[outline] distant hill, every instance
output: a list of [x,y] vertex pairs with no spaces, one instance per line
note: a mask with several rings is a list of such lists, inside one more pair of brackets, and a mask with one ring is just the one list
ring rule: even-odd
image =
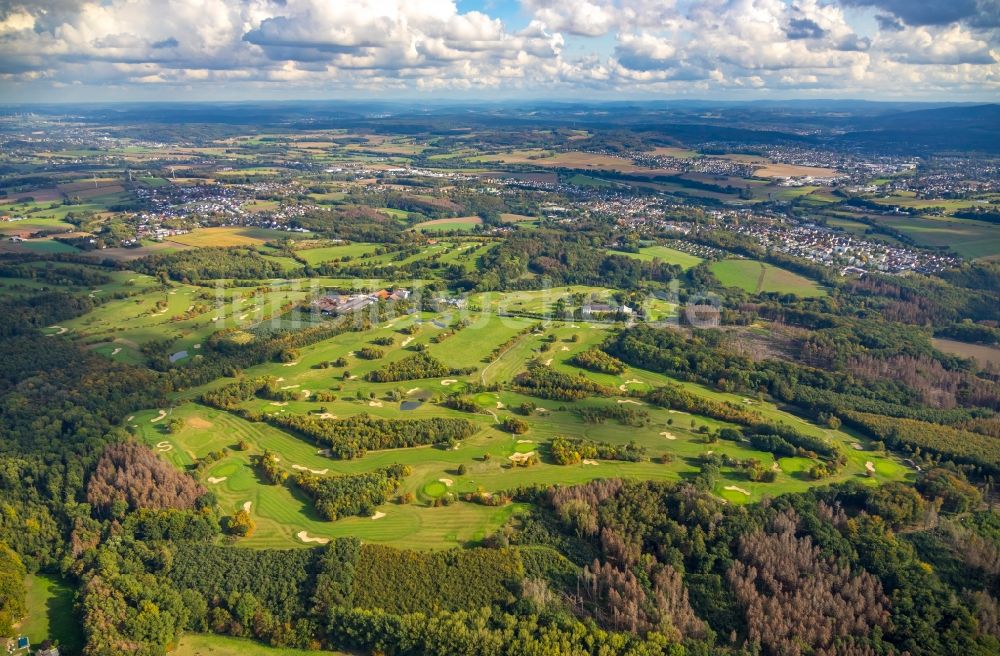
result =
[[874,149],[882,148],[886,150],[914,152],[925,151],[967,150],[991,153],[1000,153],[1000,104],[985,104],[972,106],[956,106],[901,112],[865,118],[855,121],[856,128],[837,138],[838,142]]

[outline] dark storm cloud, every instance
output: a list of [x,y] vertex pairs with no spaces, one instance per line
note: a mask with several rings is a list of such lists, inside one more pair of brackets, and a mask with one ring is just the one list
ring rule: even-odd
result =
[[789,24],[785,31],[786,36],[790,39],[815,39],[824,37],[827,33],[821,26],[811,19],[805,18],[794,18],[789,21]]
[[983,28],[1000,27],[1000,1],[996,0],[840,0],[843,5],[859,7],[871,7],[890,13],[906,24],[914,26],[944,25],[960,22]]

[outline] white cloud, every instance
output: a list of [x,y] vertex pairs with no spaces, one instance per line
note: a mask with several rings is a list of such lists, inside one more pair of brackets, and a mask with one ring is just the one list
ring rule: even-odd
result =
[[[610,94],[723,93],[730,89],[824,92],[839,94],[913,93],[958,91],[983,95],[1000,90],[1000,39],[991,17],[980,15],[994,0],[963,0],[962,10],[915,13],[890,0],[649,0],[521,0],[530,23],[515,30],[488,11],[461,11],[453,0],[39,0],[32,2],[0,0],[0,92],[75,86],[181,85],[226,93],[227,85],[249,84],[277,89],[285,95],[328,89],[379,91],[491,89],[549,95],[594,90]],[[841,5],[870,13],[868,32],[859,32]],[[961,16],[950,23],[936,17]]]

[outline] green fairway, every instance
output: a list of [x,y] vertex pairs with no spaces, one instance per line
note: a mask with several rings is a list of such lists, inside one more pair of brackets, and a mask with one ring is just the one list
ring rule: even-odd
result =
[[[566,373],[583,372],[568,362],[573,355],[602,342],[608,328],[557,321],[539,331],[522,333],[536,321],[472,312],[469,327],[435,344],[433,338],[450,325],[447,315],[426,314],[393,320],[362,333],[346,333],[304,348],[295,363],[267,363],[247,370],[248,376],[275,375],[281,387],[309,394],[303,399],[276,402],[255,398],[240,405],[246,409],[267,414],[326,413],[331,419],[364,413],[387,418],[465,417],[477,423],[480,430],[454,450],[433,446],[375,451],[355,460],[330,459],[316,444],[264,423],[252,423],[226,412],[191,403],[179,405],[163,417],[156,409],[137,413],[130,422],[139,437],[178,467],[187,467],[212,451],[225,450],[225,456],[199,473],[202,483],[216,494],[223,512],[234,512],[248,504],[257,526],[255,534],[239,543],[251,547],[284,547],[313,545],[312,539],[354,535],[366,541],[419,549],[436,549],[469,544],[486,536],[523,508],[514,504],[494,508],[463,501],[435,508],[432,503],[450,493],[457,496],[480,490],[495,492],[536,484],[573,484],[610,476],[650,480],[679,480],[697,473],[701,455],[710,452],[740,460],[751,458],[773,467],[774,456],[739,443],[720,441],[708,445],[699,430],[716,430],[726,423],[659,408],[629,398],[589,398],[571,402],[546,401],[507,390],[478,392],[473,398],[482,411],[477,414],[456,411],[433,402],[435,397],[461,390],[468,382],[507,383],[533,358]],[[413,493],[417,501],[405,505],[391,501],[378,507],[376,518],[352,517],[332,522],[323,520],[291,480],[282,485],[264,485],[252,468],[250,457],[266,448],[278,455],[279,465],[292,476],[307,469],[322,476],[359,473],[399,463],[409,465],[413,472],[403,480],[399,494]],[[821,428],[764,403],[686,383],[684,388],[712,399],[747,404],[771,420],[792,423],[805,432],[835,441],[849,458],[844,470],[822,483],[857,478],[869,483],[904,478],[905,468],[872,451],[849,448],[856,438],[843,432]],[[564,435],[618,444],[634,441],[646,448],[649,459],[639,462],[606,461],[568,466],[555,465],[548,456],[548,441]],[[427,344],[428,352],[451,367],[475,367],[475,372],[446,379],[428,379],[388,383],[367,383],[365,374],[409,355],[413,344]],[[723,467],[715,493],[733,504],[756,500],[764,496],[804,490],[817,483],[783,465],[774,483],[751,482],[740,468]],[[587,424],[575,410],[582,407],[631,404],[649,414],[649,423],[638,428],[613,421]],[[660,374],[631,368],[620,376],[584,372],[589,378],[625,393],[671,382]],[[499,430],[498,420],[526,401],[540,408],[527,418],[528,433],[514,437]],[[393,337],[380,360],[362,360],[352,353],[382,337]],[[533,467],[510,467],[511,455],[537,453],[542,461]],[[315,368],[315,364],[345,357],[352,379],[344,379],[344,368]],[[405,411],[390,395],[424,402]],[[329,390],[338,395],[334,401],[315,402],[314,393]],[[169,435],[163,430],[170,418],[181,418],[181,429]],[[415,336],[399,332],[417,318],[422,322]],[[865,476],[866,461],[879,462],[874,479]],[[498,358],[483,361],[494,349],[506,343]],[[247,452],[235,449],[241,438],[251,446]],[[666,464],[658,462],[658,456],[669,456]],[[183,395],[194,399],[197,388]]]
[[766,293],[794,294],[801,297],[818,296],[825,295],[825,291],[815,283],[797,274],[766,263],[744,259],[729,259],[711,263],[710,269],[724,287],[738,287],[753,294]]
[[75,589],[57,578],[42,574],[35,574],[27,577],[26,581],[27,595],[27,614],[18,629],[19,634],[28,636],[33,646],[49,638],[58,643],[62,653],[70,656],[79,654],[84,644],[84,636],[74,609]]

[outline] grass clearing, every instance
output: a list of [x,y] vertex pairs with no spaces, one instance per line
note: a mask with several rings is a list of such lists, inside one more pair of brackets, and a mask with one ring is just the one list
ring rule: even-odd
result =
[[50,639],[58,643],[63,654],[79,654],[84,644],[84,636],[74,608],[75,589],[58,578],[44,574],[33,574],[28,576],[25,582],[27,591],[27,614],[18,629],[20,634],[28,636],[33,646],[39,644],[46,639]]
[[171,656],[348,656],[342,652],[319,650],[305,650],[286,647],[272,647],[252,640],[213,634],[196,634],[186,633],[181,637],[175,649],[170,652]]

